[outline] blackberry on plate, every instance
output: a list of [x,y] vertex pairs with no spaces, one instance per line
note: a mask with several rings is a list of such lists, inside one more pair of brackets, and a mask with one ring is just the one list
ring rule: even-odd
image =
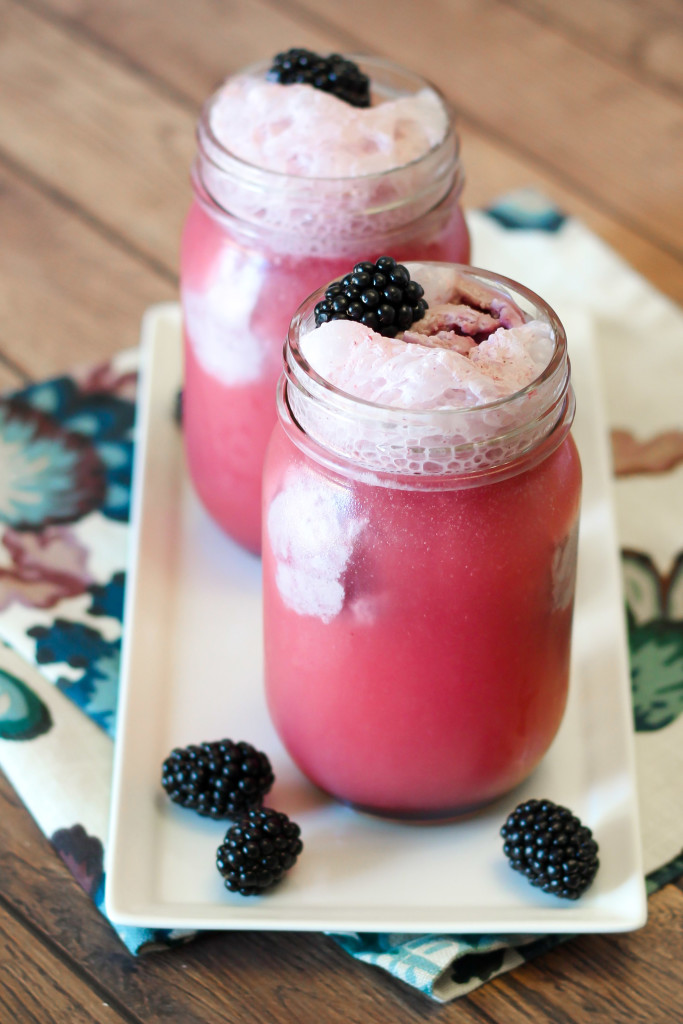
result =
[[286,871],[293,866],[303,848],[299,826],[290,820],[286,814],[266,808],[248,812],[227,831],[224,841],[218,849],[216,863],[227,889],[245,896],[258,895],[280,881]]
[[269,791],[274,781],[271,765],[267,756],[246,742],[235,742],[226,739],[173,749],[162,765],[162,785],[171,800],[202,815],[218,819],[232,817],[261,806],[264,795]]
[[323,299],[315,305],[316,326],[337,319],[357,321],[387,337],[394,337],[422,318],[429,305],[423,297],[425,291],[418,282],[411,279],[408,269],[390,256],[383,256],[374,263],[369,261],[359,262],[342,280],[333,282],[326,290]]
[[599,867],[598,846],[590,830],[568,809],[550,801],[533,799],[519,805],[508,817],[500,832],[504,840],[503,850],[513,868],[526,876],[532,885],[557,896],[572,900],[579,898],[590,886]]
[[370,80],[355,63],[336,53],[323,57],[309,50],[300,48],[293,48],[275,55],[272,65],[267,74],[268,79],[285,84],[307,84],[331,94],[353,106],[364,108],[370,106]]

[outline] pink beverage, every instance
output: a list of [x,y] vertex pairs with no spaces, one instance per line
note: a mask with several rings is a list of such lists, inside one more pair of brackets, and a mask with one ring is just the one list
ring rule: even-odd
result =
[[581,477],[578,454],[569,432],[574,409],[564,331],[555,314],[539,297],[511,281],[471,268],[414,264],[408,269],[424,286],[429,308],[424,318],[396,338],[384,338],[355,322],[334,320],[314,329],[313,310],[320,291],[301,307],[289,332],[275,428],[265,465],[263,525],[264,612],[267,698],[275,726],[296,764],[321,789],[363,810],[404,819],[448,818],[490,802],[529,776],[548,748],[562,719],[567,695]]
[[361,258],[374,258],[389,250],[406,259],[467,261],[470,241],[459,203],[462,175],[451,114],[439,92],[417,76],[377,58],[358,61],[371,80],[372,106],[362,110],[307,84],[286,85],[266,80],[267,64],[256,66],[227,81],[206,104],[198,126],[198,153],[193,170],[194,201],[184,228],[181,259],[181,290],[185,330],[184,433],[189,468],[196,490],[207,510],[228,534],[255,553],[260,550],[260,498],[263,457],[275,420],[275,392],[282,361],[281,352],[292,312],[313,290]]

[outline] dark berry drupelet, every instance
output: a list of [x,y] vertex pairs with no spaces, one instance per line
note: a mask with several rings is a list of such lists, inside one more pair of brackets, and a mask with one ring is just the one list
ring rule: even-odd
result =
[[355,63],[336,53],[323,57],[309,50],[298,48],[293,48],[274,57],[272,66],[267,74],[268,79],[285,84],[307,84],[334,95],[338,98],[356,107],[370,107],[370,80]]
[[422,318],[428,305],[423,296],[425,292],[419,283],[411,279],[408,269],[391,257],[383,256],[374,263],[367,261],[356,264],[351,272],[340,281],[333,282],[326,290],[323,299],[315,305],[315,318],[317,327],[328,321],[341,319],[357,321],[387,337],[394,337]]
[[505,841],[503,849],[513,868],[526,876],[532,885],[560,897],[572,900],[579,898],[590,886],[599,867],[598,846],[591,832],[571,811],[548,800],[529,800],[516,808],[508,817],[500,833]]
[[286,871],[293,866],[303,847],[300,835],[300,828],[283,813],[268,808],[249,812],[227,831],[224,841],[217,851],[217,867],[223,878],[227,889],[245,896],[258,895],[280,881]]
[[274,778],[268,757],[246,742],[235,743],[228,739],[174,749],[164,762],[162,768],[162,786],[172,800],[203,815],[218,819],[233,817],[260,806],[264,796],[271,788]]

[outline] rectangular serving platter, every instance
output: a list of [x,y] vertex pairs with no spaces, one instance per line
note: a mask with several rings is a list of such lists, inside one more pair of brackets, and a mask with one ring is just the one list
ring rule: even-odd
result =
[[[561,730],[533,778],[473,818],[446,825],[418,826],[383,821],[339,805],[310,785],[290,760],[269,722],[262,684],[260,561],[228,540],[203,511],[190,487],[184,463],[181,432],[172,415],[182,372],[180,312],[175,304],[152,307],[145,315],[121,684],[107,862],[106,911],[118,923],[162,928],[319,930],[424,933],[530,933],[611,932],[637,928],[646,921],[646,908],[636,796],[629,673],[616,531],[611,500],[610,462],[590,319],[580,310],[565,316],[578,406],[574,433],[582,458],[584,480],[570,698]],[[173,746],[226,737],[248,740],[270,755],[277,781],[266,802],[288,814],[301,825],[305,847],[298,863],[279,886],[263,897],[247,898],[226,892],[215,866],[215,852],[227,827],[171,804],[160,787],[160,765]],[[505,862],[498,833],[505,816],[518,802],[532,796],[544,796],[570,807],[592,828],[600,844],[601,866],[592,888],[578,902],[563,901],[533,889]]]

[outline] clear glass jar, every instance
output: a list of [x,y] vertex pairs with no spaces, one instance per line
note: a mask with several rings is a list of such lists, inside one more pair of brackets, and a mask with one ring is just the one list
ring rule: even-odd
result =
[[[303,304],[290,326],[278,396],[278,421],[271,440],[264,472],[263,549],[266,691],[273,722],[293,759],[314,783],[340,800],[370,812],[405,819],[449,818],[485,804],[511,789],[531,773],[548,748],[560,724],[567,696],[581,481],[579,457],[570,432],[574,409],[565,333],[555,314],[540,298],[507,278],[459,267],[478,280],[507,292],[531,319],[546,320],[554,330],[555,350],[549,366],[531,385],[509,397],[476,408],[411,411],[375,405],[343,393],[317,375],[302,354],[298,339],[314,327],[312,310],[320,291]],[[419,265],[410,271],[420,281]]]
[[[195,197],[184,227],[181,254],[181,292],[185,329],[184,432],[189,469],[197,492],[210,514],[228,534],[255,553],[260,549],[260,498],[263,457],[275,419],[275,387],[280,372],[282,345],[293,310],[320,284],[335,277],[359,259],[374,259],[388,251],[400,259],[469,260],[469,238],[459,201],[463,183],[457,140],[449,107],[441,97],[448,116],[448,130],[443,140],[418,160],[392,170],[356,178],[314,178],[274,173],[241,161],[216,139],[210,120],[217,93],[207,102],[198,125],[198,150],[192,176]],[[424,80],[381,59],[356,59],[371,79],[375,90],[388,96],[410,95],[428,86]],[[265,74],[266,64],[249,69],[253,74]]]

